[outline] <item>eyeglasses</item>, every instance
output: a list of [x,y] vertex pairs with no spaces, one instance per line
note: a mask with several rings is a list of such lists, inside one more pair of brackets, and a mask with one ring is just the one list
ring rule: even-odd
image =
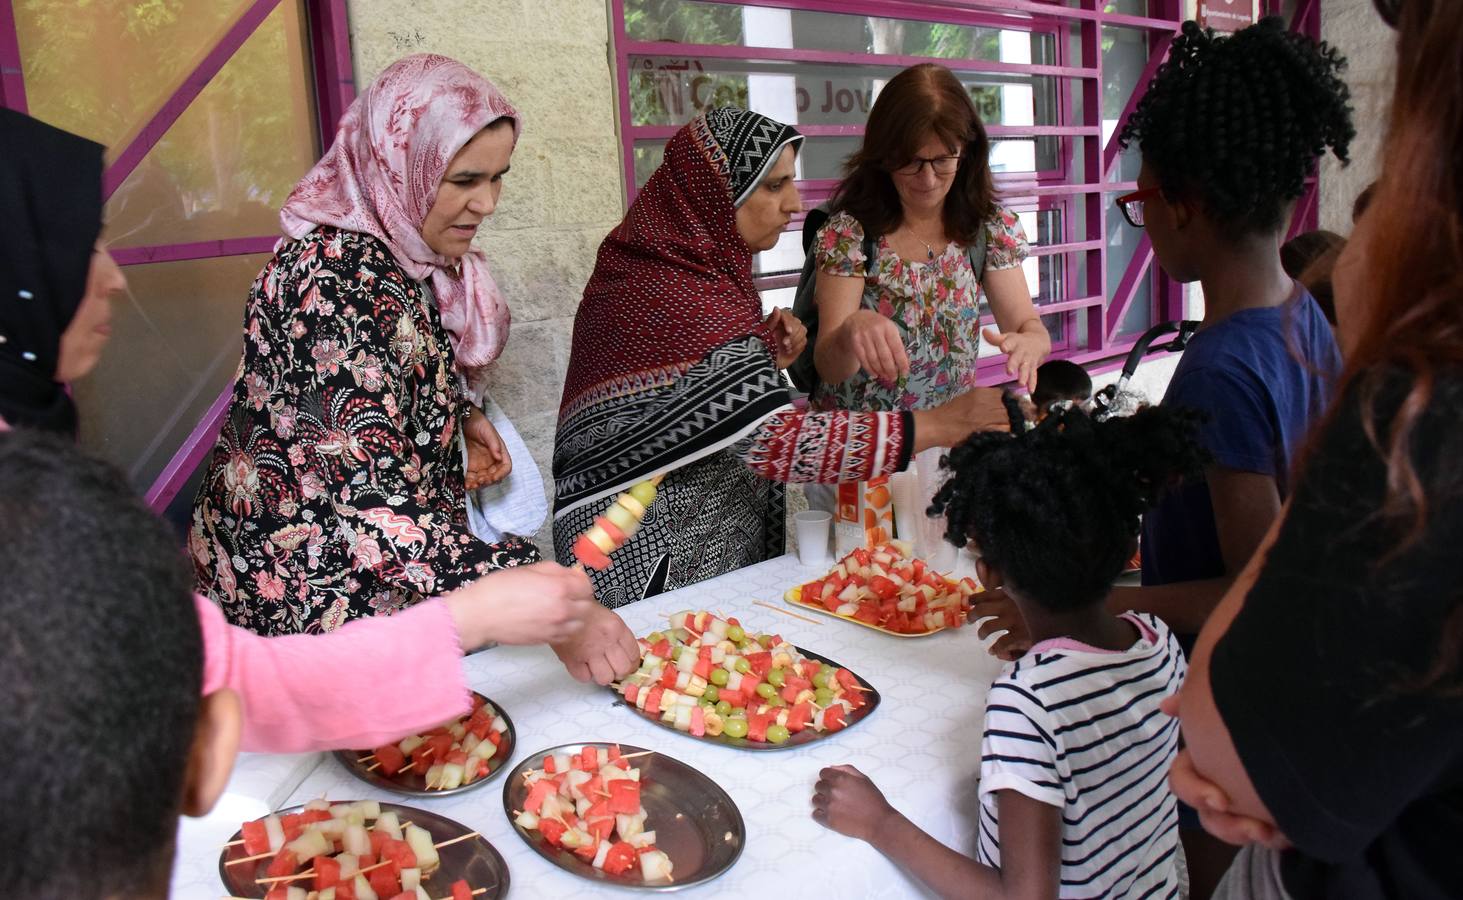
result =
[[1116,198],[1115,202],[1127,222],[1134,227],[1139,228],[1145,227],[1144,210],[1146,200],[1161,197],[1161,188],[1150,188],[1136,191]]
[[957,169],[961,158],[960,154],[932,158],[914,157],[911,161],[904,165],[892,168],[892,172],[905,176],[917,176],[927,163],[936,174],[947,175],[954,173]]

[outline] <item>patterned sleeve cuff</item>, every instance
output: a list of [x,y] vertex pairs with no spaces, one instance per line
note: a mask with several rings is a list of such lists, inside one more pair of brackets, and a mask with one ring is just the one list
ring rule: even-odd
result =
[[905,471],[909,466],[913,456],[914,442],[914,415],[912,411],[904,410],[898,413],[900,422],[897,437],[899,444],[897,455],[897,465],[895,471]]

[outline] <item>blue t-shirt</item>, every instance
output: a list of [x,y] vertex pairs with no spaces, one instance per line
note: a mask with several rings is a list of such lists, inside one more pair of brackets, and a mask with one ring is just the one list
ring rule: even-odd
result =
[[[1200,439],[1219,467],[1274,476],[1282,501],[1287,497],[1292,463],[1309,430],[1325,408],[1342,362],[1331,330],[1312,296],[1297,284],[1297,295],[1282,306],[1243,310],[1197,332],[1186,347],[1162,401],[1165,406],[1192,408],[1206,413],[1210,420],[1201,428]],[[1195,479],[1167,493],[1144,518],[1142,538],[1142,585],[1158,585],[1224,576],[1225,572],[1208,485],[1203,479]]]

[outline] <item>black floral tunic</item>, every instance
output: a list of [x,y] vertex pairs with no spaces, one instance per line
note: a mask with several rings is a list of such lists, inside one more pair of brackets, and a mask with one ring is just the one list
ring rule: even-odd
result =
[[280,247],[253,284],[245,318],[245,348],[227,417],[194,506],[189,546],[201,590],[221,606],[230,621],[264,635],[333,630],[352,618],[392,612],[426,597],[447,592],[491,570],[538,560],[536,547],[518,539],[490,546],[472,535],[466,525],[463,468],[456,427],[469,408],[453,370],[453,351],[427,287],[408,278],[382,243],[367,235],[324,228]]

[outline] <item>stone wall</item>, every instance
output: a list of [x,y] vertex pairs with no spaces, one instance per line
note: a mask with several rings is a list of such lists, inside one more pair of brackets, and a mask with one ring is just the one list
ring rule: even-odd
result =
[[[349,16],[357,84],[363,86],[392,61],[415,52],[437,52],[459,60],[492,79],[523,113],[524,129],[497,210],[480,233],[476,245],[486,253],[513,312],[513,332],[495,373],[492,394],[513,420],[533,452],[549,490],[549,466],[557,410],[569,351],[573,317],[600,241],[622,216],[623,196],[606,3],[602,0],[349,0]],[[548,524],[538,535],[541,548],[552,551]]]
[[1378,174],[1380,145],[1385,133],[1395,62],[1395,35],[1378,17],[1370,0],[1322,0],[1322,37],[1347,57],[1349,64],[1344,77],[1352,92],[1357,136],[1352,145],[1350,165],[1343,167],[1331,156],[1326,156],[1321,169],[1320,226],[1346,235],[1351,229],[1351,211],[1354,200]]

